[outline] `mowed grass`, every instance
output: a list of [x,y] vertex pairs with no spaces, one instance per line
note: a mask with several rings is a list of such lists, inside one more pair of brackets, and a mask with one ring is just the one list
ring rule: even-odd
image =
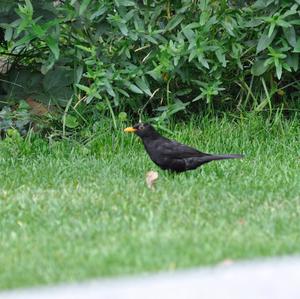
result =
[[[258,117],[249,116],[235,121],[227,118],[209,120],[193,120],[187,124],[178,124],[169,128],[174,131],[173,138],[211,153],[243,153],[247,156],[242,160],[219,161],[208,164],[195,171],[174,175],[161,171],[149,160],[138,137],[121,132],[114,132],[107,127],[101,130],[85,146],[71,141],[45,143],[39,141],[11,146],[0,140],[0,288],[3,289],[61,282],[77,281],[102,276],[123,275],[217,264],[226,259],[250,259],[256,257],[300,253],[300,181],[299,120],[279,120],[271,124]],[[150,170],[158,170],[159,177],[155,191],[148,190],[145,184],[145,173]]]

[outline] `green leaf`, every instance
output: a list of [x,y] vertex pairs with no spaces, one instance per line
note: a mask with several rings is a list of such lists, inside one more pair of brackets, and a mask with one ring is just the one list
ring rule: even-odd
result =
[[176,96],[182,96],[190,94],[193,90],[190,88],[184,88],[186,89],[181,89],[177,91],[176,92]]
[[293,51],[295,53],[300,53],[300,38],[298,39]]
[[252,65],[251,72],[254,76],[260,76],[266,72],[268,68],[268,65],[266,65],[265,60],[258,60]]
[[297,44],[296,38],[296,34],[295,30],[293,26],[292,26],[288,28],[283,28],[283,31],[286,38],[288,42],[291,46],[296,47],[296,42]]
[[77,127],[78,127],[79,124],[77,119],[76,117],[71,115],[67,115],[65,118],[65,125],[69,128],[73,129]]
[[40,38],[44,36],[46,30],[44,29],[40,26],[36,24],[32,24],[31,27],[33,32],[36,36]]
[[189,56],[188,61],[189,62],[193,60],[197,55],[198,54],[196,49],[195,49],[193,50],[192,50]]
[[121,6],[126,6],[124,7],[129,6],[134,6],[137,4],[133,1],[127,0],[115,0],[115,2],[118,7]]
[[26,17],[26,19],[21,19],[21,21],[19,25],[17,27],[17,35],[18,35],[22,32],[29,26],[30,22],[30,19],[29,21]]
[[158,45],[158,43],[153,37],[149,35],[145,35],[144,38],[150,42],[154,44]]
[[76,84],[76,87],[85,92],[88,94],[90,92],[90,88],[84,85],[80,84]]
[[281,19],[277,21],[277,24],[282,27],[285,28],[287,28],[291,26],[291,24]]
[[8,27],[5,31],[5,41],[11,41],[13,35],[13,31],[12,27]]
[[32,34],[28,34],[24,36],[24,37],[17,41],[16,42],[14,45],[14,47],[19,47],[17,46],[23,45],[28,43],[36,37]]
[[181,23],[184,18],[184,15],[183,15],[178,14],[174,16],[168,23],[165,28],[165,31],[170,31],[175,28],[175,27]]
[[268,1],[264,0],[258,0],[253,4],[253,8],[260,9],[266,8],[270,3]]
[[276,67],[276,74],[278,79],[280,80],[282,75],[282,66],[280,62],[279,63],[275,63]]
[[198,23],[202,26],[204,26],[207,22],[209,18],[211,13],[209,12],[211,11],[205,10],[201,13],[200,18],[200,22]]
[[46,39],[46,43],[52,52],[56,60],[60,59],[59,58],[60,53],[58,43],[59,42],[52,37],[50,36]]
[[226,67],[227,62],[225,56],[225,55],[220,49],[215,52],[217,57],[219,61],[222,65],[224,67]]
[[101,16],[107,11],[107,7],[106,6],[102,6],[101,8],[96,11],[91,15],[90,20],[95,20],[93,19],[97,18]]
[[149,74],[153,79],[157,81],[161,81],[162,80],[161,67],[162,66],[158,66],[156,67],[152,70],[147,72],[147,74]]
[[125,23],[119,22],[118,21],[117,25],[119,28],[123,35],[127,36],[128,34],[128,29]]
[[195,38],[195,34],[194,31],[188,28],[186,29],[185,30],[184,28],[183,33],[188,40],[190,44]]
[[198,61],[206,68],[209,69],[209,65],[207,61],[204,57],[203,54],[198,54],[197,59],[198,57]]
[[244,27],[248,28],[246,27],[251,28],[256,27],[262,24],[263,22],[263,20],[259,19],[251,19],[251,20],[245,23],[244,26]]
[[21,110],[28,110],[30,107],[26,101],[22,100],[21,100],[19,104],[19,107],[17,107]]
[[26,7],[31,14],[32,16],[33,11],[33,7],[30,0],[25,0],[26,6]]
[[122,94],[126,97],[129,98],[130,97],[128,93],[124,90],[120,88],[116,88],[117,91]]
[[264,50],[271,44],[275,37],[277,33],[277,29],[275,29],[270,37],[268,35],[268,28],[265,28],[265,29],[258,42],[257,47],[256,53],[258,53]]
[[113,89],[111,84],[107,81],[105,83],[106,90],[110,96],[111,95],[112,97],[116,97],[116,95]]
[[91,47],[87,47],[82,45],[77,44],[74,46],[84,51],[89,53],[93,53],[93,49]]
[[294,25],[300,25],[300,20],[298,19],[293,20],[289,21],[289,24]]
[[271,37],[273,32],[274,32],[275,27],[275,23],[271,23],[270,28],[269,26],[268,37]]
[[127,119],[127,113],[125,112],[120,112],[118,116],[118,119],[122,122],[126,121]]
[[222,22],[224,27],[228,33],[232,36],[235,36],[234,30],[235,28],[235,24],[232,19],[232,18],[225,19],[227,18],[225,18],[224,22]]
[[81,80],[83,73],[83,67],[84,66],[80,65],[76,68],[75,77],[75,83],[79,83]]
[[284,69],[290,72],[292,72],[292,70],[290,66],[286,63],[283,63],[282,66]]
[[48,71],[52,69],[56,61],[55,57],[53,55],[49,55],[48,59],[45,61],[44,62],[42,66],[41,67],[41,72],[43,75],[47,74]]
[[136,86],[136,85],[129,82],[128,81],[125,85],[133,92],[139,94],[143,94],[143,91]]
[[92,0],[83,0],[81,4],[80,5],[79,12],[79,16],[81,16],[86,10],[91,1]]
[[144,78],[137,77],[136,79],[135,77],[135,82],[138,87],[146,94],[150,96],[152,96],[152,94],[149,87],[148,83],[146,82]]
[[287,64],[292,68],[293,68],[294,71],[298,71],[299,65],[299,54],[295,54],[297,53],[288,55],[287,60]]

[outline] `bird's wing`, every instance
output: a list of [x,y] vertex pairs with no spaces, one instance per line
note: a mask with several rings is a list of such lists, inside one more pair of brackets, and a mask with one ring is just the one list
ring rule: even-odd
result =
[[159,149],[158,150],[163,153],[165,157],[172,158],[177,158],[177,159],[193,157],[200,157],[207,156],[207,154],[201,152],[196,149],[172,140],[165,139],[165,140],[158,145]]

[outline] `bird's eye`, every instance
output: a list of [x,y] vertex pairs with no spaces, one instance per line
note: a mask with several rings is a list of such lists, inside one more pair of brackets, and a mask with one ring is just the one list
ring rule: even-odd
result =
[[144,129],[144,125],[142,124],[139,125],[139,130],[143,130]]

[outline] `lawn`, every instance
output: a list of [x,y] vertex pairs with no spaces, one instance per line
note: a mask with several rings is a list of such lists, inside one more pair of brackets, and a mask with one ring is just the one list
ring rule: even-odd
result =
[[[73,140],[45,142],[39,139],[23,141],[0,141],[0,288],[4,289],[60,282],[76,281],[103,276],[122,275],[200,266],[219,263],[226,259],[250,259],[256,257],[300,253],[300,160],[299,147],[300,119],[286,120],[279,118],[270,123],[257,116],[250,115],[238,119],[231,118],[192,120],[187,124],[178,124],[170,127],[174,133],[173,138],[208,152],[219,153],[243,153],[247,156],[242,160],[233,160],[213,162],[191,172],[174,175],[161,171],[149,160],[138,138],[120,131],[114,132],[108,125],[101,129],[85,145]],[[152,191],[145,186],[145,172],[156,169],[159,173],[156,189]]]

